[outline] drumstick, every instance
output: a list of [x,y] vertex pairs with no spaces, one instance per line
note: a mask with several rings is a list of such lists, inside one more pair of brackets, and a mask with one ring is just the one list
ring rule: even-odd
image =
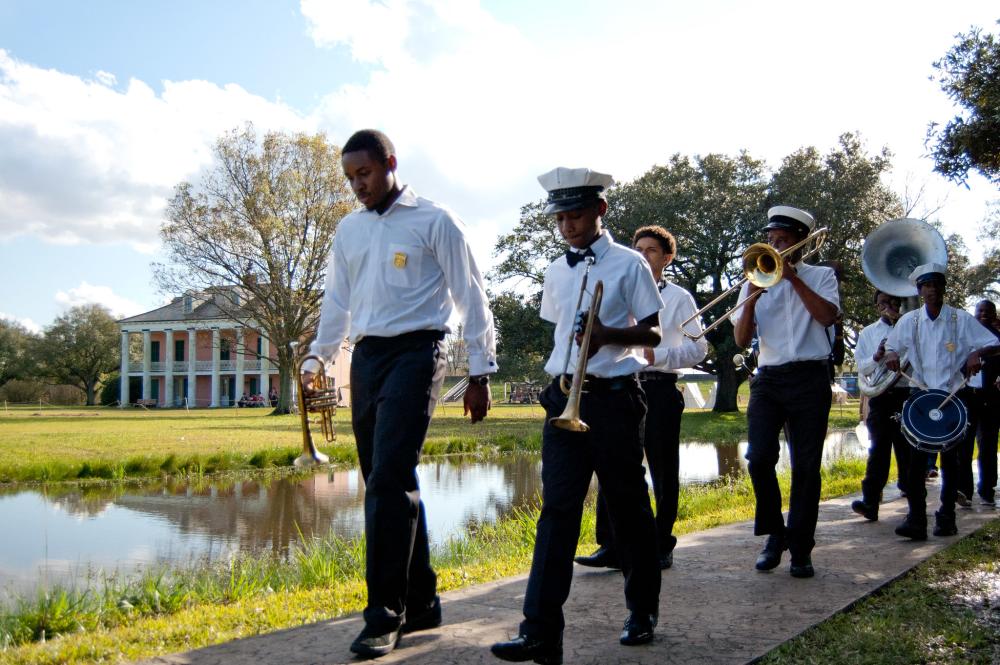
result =
[[900,375],[907,379],[910,383],[916,385],[920,386],[922,390],[926,390],[929,388],[921,382],[916,381],[915,379],[907,374],[901,368],[899,371]]
[[948,396],[938,407],[939,410],[943,408],[946,404],[950,402],[957,393],[960,390],[966,385],[970,377],[966,376],[963,380]]

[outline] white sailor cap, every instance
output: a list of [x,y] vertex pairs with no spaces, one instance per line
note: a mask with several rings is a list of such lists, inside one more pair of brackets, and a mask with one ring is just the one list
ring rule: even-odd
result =
[[585,168],[574,168],[558,167],[537,177],[538,181],[549,194],[543,214],[550,214],[583,208],[599,200],[604,198],[604,190],[614,184],[612,176]]
[[776,206],[769,209],[767,214],[769,222],[764,228],[765,231],[775,229],[788,229],[809,234],[815,227],[815,219],[811,214],[803,210],[789,206]]
[[939,263],[933,262],[919,266],[913,270],[909,276],[909,280],[918,287],[925,282],[937,279],[945,282],[946,276],[946,266]]

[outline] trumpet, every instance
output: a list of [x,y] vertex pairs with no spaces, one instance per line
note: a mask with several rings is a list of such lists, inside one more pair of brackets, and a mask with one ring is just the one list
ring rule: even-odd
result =
[[[568,395],[571,389],[565,378],[568,371],[569,363],[572,357],[572,350],[575,343],[575,338],[576,330],[574,325],[571,330],[564,361],[563,370],[560,376],[560,387],[563,393]],[[594,265],[595,259],[591,256],[585,257],[586,268],[582,279],[575,311],[579,314],[585,293],[591,267]]]
[[731,318],[736,311],[750,300],[759,296],[762,291],[755,292],[735,305],[711,324],[698,333],[691,333],[685,329],[688,324],[704,314],[735,291],[740,290],[746,281],[762,289],[773,287],[782,279],[785,259],[804,247],[809,246],[803,253],[799,260],[804,260],[819,251],[826,239],[829,230],[824,227],[812,233],[797,243],[779,252],[766,243],[756,243],[747,248],[742,255],[744,277],[724,292],[680,324],[683,334],[690,339],[699,339],[725,321]]
[[307,467],[312,465],[325,464],[329,462],[328,456],[318,451],[312,439],[309,421],[309,412],[317,413],[320,417],[321,430],[326,441],[331,443],[336,437],[333,420],[338,400],[336,392],[325,372],[323,360],[315,355],[307,355],[297,364],[295,377],[301,376],[304,363],[313,359],[320,365],[313,378],[313,388],[308,396],[300,383],[298,392],[298,402],[303,438],[303,453],[292,462],[297,467]]
[[[579,348],[576,366],[571,384],[569,388],[564,387],[565,372],[568,368],[569,353],[560,382],[560,388],[568,395],[566,407],[560,416],[551,418],[549,421],[553,426],[576,432],[585,432],[589,430],[589,426],[580,417],[580,405],[588,360],[589,345],[595,318],[600,307],[603,295],[603,282],[599,280],[595,285]],[[585,273],[580,296],[581,301],[586,284],[587,275]],[[571,334],[571,340],[575,340],[575,325]],[[590,267],[588,263],[588,273]]]

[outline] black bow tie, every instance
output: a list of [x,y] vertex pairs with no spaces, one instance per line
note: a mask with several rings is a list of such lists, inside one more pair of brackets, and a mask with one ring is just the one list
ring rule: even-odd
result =
[[579,262],[584,260],[585,257],[592,257],[596,259],[596,256],[591,247],[589,247],[583,252],[577,252],[571,249],[567,250],[565,254],[567,262],[570,267],[575,267]]

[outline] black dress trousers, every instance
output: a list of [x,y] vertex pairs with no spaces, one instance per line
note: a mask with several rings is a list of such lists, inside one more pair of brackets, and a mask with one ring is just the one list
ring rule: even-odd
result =
[[911,447],[901,432],[897,417],[910,392],[908,388],[891,388],[869,400],[869,409],[866,423],[869,434],[870,444],[865,476],[862,482],[863,500],[870,505],[878,505],[883,490],[888,480],[892,454],[895,450],[898,477],[897,486],[903,493],[907,492],[907,484],[908,470]]
[[436,594],[436,576],[430,565],[426,521],[420,496],[416,467],[435,403],[440,391],[446,367],[441,331],[420,331],[389,338],[365,337],[354,348],[351,370],[352,422],[365,489],[366,578],[368,599],[364,614],[367,625],[391,630],[401,623],[407,606],[425,606]]
[[523,607],[525,619],[520,626],[520,634],[551,639],[561,634],[565,624],[562,608],[569,594],[584,502],[594,472],[603,490],[625,578],[626,607],[635,612],[657,613],[660,584],[655,528],[642,459],[640,428],[646,409],[643,393],[634,376],[587,383],[581,402],[581,419],[590,426],[589,432],[573,432],[553,427],[547,419],[561,415],[567,402],[556,381],[549,385],[539,397],[546,411],[542,450],[543,503],[536,530],[536,543]]
[[[748,425],[748,468],[756,498],[754,535],[784,534],[792,557],[807,555],[813,550],[821,486],[822,456],[832,398],[827,360],[816,360],[761,367],[751,382],[751,393],[747,411]],[[779,432],[786,429],[792,477],[787,526],[782,515],[782,500],[776,473],[780,452]]]
[[[676,386],[676,375],[663,373],[652,373],[648,376],[640,373],[641,385],[646,397],[648,408],[644,422],[642,442],[651,477],[656,507],[655,519],[659,554],[664,555],[673,551],[677,541],[672,531],[677,518],[679,491],[679,439],[682,413],[684,409],[684,398]],[[604,548],[616,552],[611,521],[604,498],[603,490],[599,487],[596,516],[596,541]]]

